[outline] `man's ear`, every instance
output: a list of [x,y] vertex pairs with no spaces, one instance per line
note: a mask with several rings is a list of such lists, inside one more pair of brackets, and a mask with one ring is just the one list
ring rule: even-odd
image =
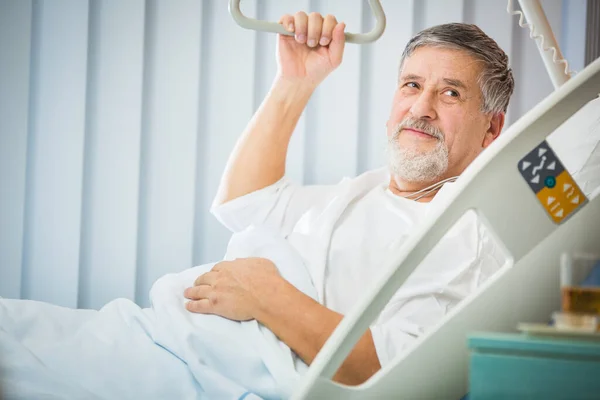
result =
[[485,134],[484,139],[482,143],[482,147],[485,148],[489,146],[499,135],[504,125],[505,119],[505,113],[497,113],[492,115],[489,124],[488,128]]

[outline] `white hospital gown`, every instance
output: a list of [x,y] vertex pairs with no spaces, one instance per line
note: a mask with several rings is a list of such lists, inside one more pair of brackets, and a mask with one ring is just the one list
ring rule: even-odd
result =
[[[431,203],[419,203],[396,196],[387,189],[389,174],[384,169],[366,173],[359,177],[330,186],[298,186],[285,178],[272,185],[213,208],[212,212],[224,225],[235,233],[253,225],[265,225],[279,230],[302,255],[319,294],[319,301],[327,307],[342,314],[348,313],[360,297],[377,279],[384,259],[399,248],[432,208],[440,204],[445,194],[452,190],[452,184],[445,185]],[[504,261],[502,253],[481,226],[474,214],[466,214],[444,237],[396,293],[370,328],[380,363],[385,365],[405,349],[424,331],[438,322],[448,311],[500,268]]]

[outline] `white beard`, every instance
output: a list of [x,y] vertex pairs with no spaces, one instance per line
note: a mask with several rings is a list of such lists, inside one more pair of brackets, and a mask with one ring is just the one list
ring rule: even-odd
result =
[[448,149],[443,139],[439,140],[436,146],[433,150],[427,152],[423,152],[408,148],[404,148],[399,145],[397,139],[401,130],[397,130],[388,141],[386,150],[389,169],[394,176],[411,183],[426,183],[435,181],[443,175],[448,170]]

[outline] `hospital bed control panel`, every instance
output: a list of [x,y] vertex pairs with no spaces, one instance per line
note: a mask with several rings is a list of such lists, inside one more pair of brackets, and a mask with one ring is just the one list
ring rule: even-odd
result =
[[544,141],[524,157],[520,161],[518,167],[522,176],[526,181],[552,220],[557,224],[563,222],[567,217],[571,215],[587,202],[587,199],[546,141]]

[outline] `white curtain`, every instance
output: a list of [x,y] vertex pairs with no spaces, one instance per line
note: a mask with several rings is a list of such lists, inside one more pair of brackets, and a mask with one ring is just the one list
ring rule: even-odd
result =
[[[149,288],[160,275],[221,258],[229,236],[208,211],[228,155],[237,138],[268,89],[275,72],[274,35],[248,31],[236,26],[228,14],[226,0],[0,0],[0,296],[41,300],[72,307],[98,308],[115,297],[126,297],[146,306]],[[301,183],[331,183],[383,164],[384,128],[395,86],[398,58],[407,40],[420,29],[440,23],[463,21],[477,24],[500,43],[512,60],[517,86],[509,112],[509,123],[515,120],[553,90],[534,43],[507,13],[504,0],[383,0],[388,22],[386,33],[376,45],[360,46],[349,44],[341,67],[319,88],[298,125],[290,148],[288,174]],[[243,10],[248,15],[271,20],[300,9],[335,14],[354,32],[369,30],[373,22],[366,0],[243,0]],[[574,35],[583,35],[576,17],[560,18],[563,7],[586,7],[585,0],[547,0],[542,2],[558,39],[568,36],[568,43],[578,43]],[[583,58],[583,46],[562,48],[577,66]]]

